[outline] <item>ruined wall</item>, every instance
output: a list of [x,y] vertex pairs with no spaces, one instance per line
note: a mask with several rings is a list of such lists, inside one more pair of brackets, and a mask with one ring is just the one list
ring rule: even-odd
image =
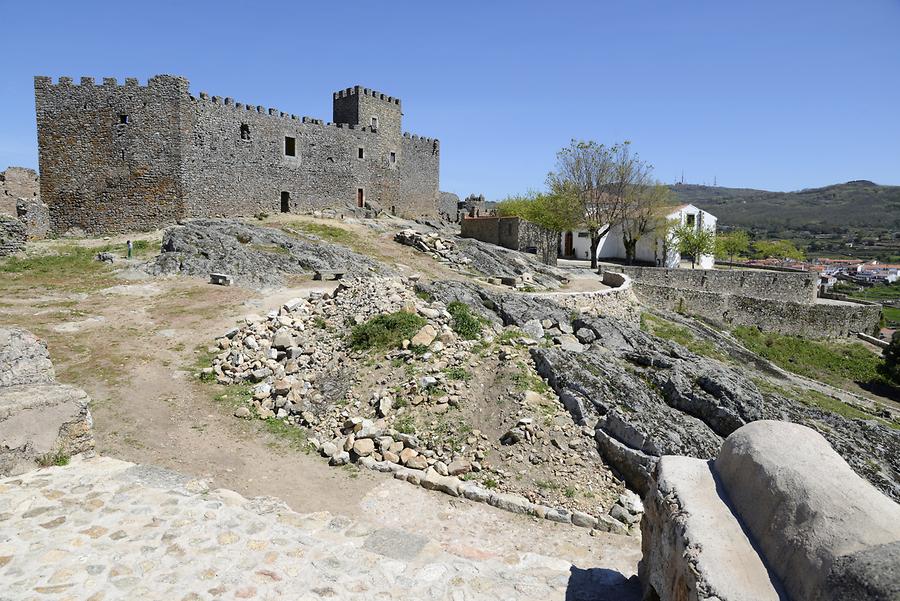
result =
[[[401,133],[400,100],[359,86],[333,94],[336,125],[288,114],[273,108],[243,104],[204,93],[192,98],[185,78],[157,75],[144,87],[129,79],[123,87],[108,79],[99,87],[88,77],[78,87],[65,77],[55,86],[47,77],[35,77],[35,89],[43,196],[50,207],[52,231],[61,233],[76,227],[91,233],[159,228],[186,216],[236,216],[280,212],[284,197],[291,212],[356,206],[361,188],[364,202],[404,216],[433,215],[437,210],[439,171],[439,141]],[[293,153],[288,151],[287,138],[293,139]]]
[[550,298],[557,304],[567,309],[583,313],[613,317],[636,326],[640,323],[640,309],[632,288],[633,284],[630,278],[621,274],[613,273],[604,273],[603,283],[612,288],[591,292],[561,292],[529,295],[538,298]]
[[37,173],[32,169],[20,167],[9,167],[4,171],[0,173],[0,213],[15,216],[17,201],[21,199],[31,200],[32,199],[39,200],[39,185]]
[[16,204],[16,216],[24,225],[26,229],[28,239],[33,240],[46,238],[50,232],[50,217],[49,208],[37,198],[31,198],[29,199],[19,199]]
[[17,252],[25,247],[27,237],[26,232],[25,225],[17,219],[4,215],[0,215],[0,256],[5,256]]
[[180,179],[183,140],[189,135],[185,109],[188,87],[187,79],[161,74],[149,80],[147,86],[140,86],[134,78],[119,86],[114,78],[105,78],[100,86],[90,77],[83,77],[79,86],[63,76],[55,86],[49,77],[36,77],[34,82],[38,135],[41,197],[49,207],[51,228],[55,233],[63,233],[72,228],[94,233],[149,229],[173,222],[185,215]]
[[400,197],[404,212],[410,216],[433,214],[436,209],[439,193],[440,144],[438,140],[404,133],[402,137],[400,163]]
[[671,269],[649,267],[623,266],[615,269],[625,273],[641,284],[669,287],[681,290],[688,290],[726,294],[733,294],[755,298],[803,303],[814,303],[816,296],[818,275],[811,272],[780,272],[759,270]]
[[738,326],[755,326],[765,331],[815,338],[846,337],[858,332],[871,333],[876,329],[880,319],[880,307],[876,305],[852,304],[809,304],[787,301],[755,298],[733,294],[679,289],[651,284],[634,280],[634,290],[639,300],[649,305],[668,310],[682,312],[701,317],[728,329]]
[[484,242],[496,245],[500,245],[500,218],[496,217],[481,217],[479,218],[464,218],[461,222],[461,237],[466,238],[472,238]]

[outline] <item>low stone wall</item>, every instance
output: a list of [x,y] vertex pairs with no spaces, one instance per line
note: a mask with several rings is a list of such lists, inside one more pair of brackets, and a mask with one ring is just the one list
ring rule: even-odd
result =
[[0,256],[5,256],[22,250],[25,246],[27,238],[26,228],[24,224],[17,219],[0,214]]
[[662,309],[686,313],[703,318],[723,327],[756,326],[762,330],[811,338],[847,337],[859,332],[872,333],[879,324],[881,311],[880,306],[867,304],[805,304],[793,302],[760,299],[737,295],[679,289],[635,281],[634,286],[635,294],[641,302]]
[[649,267],[624,266],[613,268],[629,275],[636,283],[668,287],[685,290],[744,296],[762,300],[773,300],[803,303],[811,303],[815,302],[818,276],[812,272],[788,272],[757,270],[720,270],[672,269]]
[[589,314],[609,316],[617,318],[634,325],[640,323],[640,309],[634,294],[631,278],[623,274],[611,272],[603,274],[603,283],[612,288],[591,292],[562,292],[527,295],[536,298],[550,298],[557,304],[566,309]]

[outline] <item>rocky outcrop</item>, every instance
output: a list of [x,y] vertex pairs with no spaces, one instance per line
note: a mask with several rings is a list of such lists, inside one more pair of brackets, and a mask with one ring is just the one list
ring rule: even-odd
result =
[[[759,421],[741,428],[726,440],[715,462],[715,468],[732,506],[794,601],[897,598],[900,593],[900,562],[883,563],[883,559],[896,557],[900,538],[900,506],[888,499],[855,473],[817,432],[795,424],[772,421]],[[879,561],[894,576],[882,582],[868,578],[854,586],[854,575],[858,570],[875,572]],[[840,584],[841,593],[836,593],[829,583]]]
[[645,598],[663,601],[748,601],[786,599],[796,601],[897,600],[900,586],[900,507],[853,472],[821,435],[808,428],[788,422],[761,420],[740,428],[727,438],[715,461],[666,456],[659,459],[645,502],[645,511],[641,526],[644,556],[639,569]]
[[653,482],[644,500],[645,513],[641,523],[643,559],[638,566],[645,599],[667,601],[786,601],[780,586],[773,578],[739,521],[717,490],[718,483],[710,462],[688,457],[666,456],[659,460]]
[[210,273],[223,273],[233,276],[237,283],[262,286],[273,286],[283,283],[285,274],[297,274],[318,271],[337,271],[347,274],[362,274],[372,271],[383,271],[387,269],[367,257],[340,245],[327,242],[311,235],[301,234],[292,235],[277,229],[252,225],[234,220],[197,219],[166,229],[160,255],[147,268],[154,275],[181,274],[208,278]]
[[37,466],[65,461],[72,455],[91,451],[94,445],[91,414],[88,407],[90,400],[85,392],[75,387],[56,383],[53,367],[45,345],[30,333],[20,329],[0,328],[0,476],[22,473]]

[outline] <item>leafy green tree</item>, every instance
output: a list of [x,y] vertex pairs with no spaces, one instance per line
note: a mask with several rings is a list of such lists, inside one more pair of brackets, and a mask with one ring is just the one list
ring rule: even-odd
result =
[[672,238],[680,254],[690,256],[692,269],[694,269],[697,261],[703,256],[714,254],[716,247],[716,237],[715,232],[709,229],[685,222],[675,224],[672,228]]
[[753,243],[753,247],[757,258],[765,259],[767,258],[805,260],[805,253],[799,249],[789,240],[760,240]]
[[579,141],[573,139],[568,146],[558,152],[556,169],[547,175],[548,187],[553,191],[564,189],[572,191],[580,204],[582,226],[589,231],[591,242],[591,267],[597,268],[597,249],[601,240],[612,226],[622,223],[625,218],[627,204],[635,189],[648,183],[651,166],[632,153],[628,141],[607,146],[593,141]]
[[716,256],[723,259],[727,258],[732,263],[736,256],[746,255],[749,250],[750,242],[749,236],[745,230],[736,230],[728,233],[718,234],[716,237]]
[[516,216],[539,226],[536,232],[542,262],[549,265],[556,264],[560,236],[562,232],[577,229],[583,221],[583,217],[577,195],[570,185],[558,185],[553,191],[545,193],[530,192],[523,196],[510,197],[498,204],[497,211],[500,216]]

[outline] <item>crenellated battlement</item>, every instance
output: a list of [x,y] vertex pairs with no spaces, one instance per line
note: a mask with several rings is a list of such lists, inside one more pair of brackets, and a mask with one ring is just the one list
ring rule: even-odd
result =
[[34,77],[42,198],[47,198],[53,232],[63,233],[72,227],[95,233],[157,228],[187,217],[251,214],[378,204],[397,214],[411,217],[434,214],[438,196],[440,155],[438,139],[403,133],[401,99],[358,85],[333,93],[331,121],[283,111],[277,107],[236,101],[233,97],[192,90],[187,78],[160,74],[143,81],[135,77]]
[[333,99],[335,100],[349,97],[357,95],[364,95],[398,106],[402,105],[400,99],[377,91],[357,85],[333,93]]
[[142,85],[138,78],[130,77],[125,78],[124,83],[120,84],[116,77],[102,77],[102,84],[97,84],[95,77],[89,76],[81,76],[77,84],[70,76],[58,76],[56,84],[51,76],[34,76],[34,85],[35,89],[66,89],[71,88],[130,89],[150,89],[158,87],[170,87],[174,83],[181,85],[187,90],[189,83],[185,77],[162,74],[149,78],[146,84]]

